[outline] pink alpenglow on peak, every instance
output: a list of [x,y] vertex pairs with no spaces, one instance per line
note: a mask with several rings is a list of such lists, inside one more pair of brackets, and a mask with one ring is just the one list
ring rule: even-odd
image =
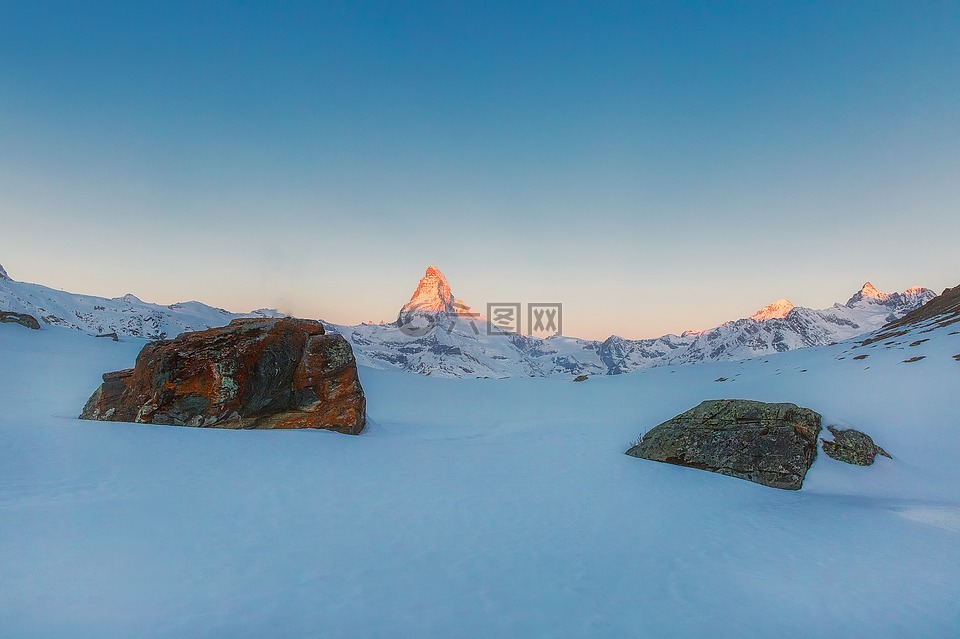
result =
[[848,302],[848,304],[865,300],[882,303],[888,300],[891,296],[891,294],[883,292],[874,287],[870,281],[864,283],[864,284],[858,292],[854,294]]
[[867,297],[882,300],[889,298],[889,294],[878,290],[868,281],[863,286],[860,291],[862,297]]
[[782,298],[762,308],[752,315],[749,319],[759,322],[777,318],[785,318],[795,306],[791,302]]
[[433,266],[429,266],[410,299],[401,309],[400,315],[405,316],[409,314],[454,314],[463,315],[471,313],[471,309],[453,295],[447,280],[441,271]]
[[901,293],[885,293],[875,288],[870,282],[866,282],[861,289],[854,294],[845,305],[851,307],[879,305],[895,307],[910,306],[920,306],[936,296],[934,292],[924,287],[916,286],[907,289]]
[[921,286],[914,286],[904,290],[901,297],[908,302],[918,302],[921,304],[929,300],[932,292],[931,290]]

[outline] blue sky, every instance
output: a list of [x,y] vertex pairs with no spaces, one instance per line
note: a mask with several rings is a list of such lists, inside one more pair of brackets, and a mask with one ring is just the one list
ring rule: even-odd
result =
[[867,278],[884,291],[920,284],[939,289],[960,283],[960,3],[357,3],[90,3],[0,2],[0,261],[15,278],[111,297],[129,291],[154,302],[196,299],[237,310],[265,306],[344,323],[393,318],[429,263],[448,275],[455,294],[480,309],[489,301],[563,301],[565,332],[586,337],[641,337],[711,325],[745,315],[779,297],[818,308],[846,298]]

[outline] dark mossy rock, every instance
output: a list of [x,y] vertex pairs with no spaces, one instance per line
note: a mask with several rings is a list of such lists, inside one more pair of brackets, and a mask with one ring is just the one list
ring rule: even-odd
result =
[[707,401],[653,428],[627,451],[628,455],[656,461],[691,467],[740,478],[776,488],[796,490],[801,488],[804,476],[817,455],[817,438],[821,430],[819,413],[790,403],[767,403],[749,400],[726,399]]
[[576,382],[581,382],[586,381],[589,377],[589,375],[584,374],[576,377],[573,381]]
[[884,449],[876,445],[870,436],[855,429],[838,429],[827,426],[828,431],[834,436],[834,441],[821,440],[824,452],[831,458],[853,465],[868,466],[873,464],[877,454],[893,459]]
[[39,330],[40,326],[39,321],[31,315],[6,311],[0,311],[0,323],[15,323],[33,330]]

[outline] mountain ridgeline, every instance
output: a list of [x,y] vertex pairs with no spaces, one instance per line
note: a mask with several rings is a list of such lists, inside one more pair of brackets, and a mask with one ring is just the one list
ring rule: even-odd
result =
[[123,336],[153,340],[171,338],[183,332],[203,330],[226,325],[234,319],[245,317],[283,317],[275,309],[262,309],[241,315],[194,301],[177,303],[165,306],[145,302],[130,293],[116,298],[109,298],[65,292],[37,284],[14,281],[0,265],[0,310],[31,315],[43,325],[64,327],[95,335],[115,333],[119,336]]
[[[353,344],[359,363],[376,368],[391,368],[444,377],[494,377],[620,374],[657,366],[736,360],[800,348],[825,345],[873,331],[909,313],[935,297],[935,292],[918,286],[899,293],[883,293],[868,282],[844,303],[820,310],[796,307],[784,298],[765,307],[751,317],[728,322],[710,330],[636,340],[613,336],[601,341],[559,336],[544,338],[496,332],[488,335],[486,319],[454,296],[443,273],[431,265],[395,324],[368,324],[334,327]],[[423,334],[408,334],[398,328],[411,315],[430,316],[433,329]]]
[[[883,293],[868,282],[846,301],[821,310],[797,307],[782,298],[747,318],[734,320],[708,330],[636,340],[613,336],[601,341],[562,336],[544,338],[487,330],[487,319],[454,296],[444,274],[431,265],[394,323],[347,326],[324,323],[329,330],[342,334],[352,345],[359,365],[382,369],[392,369],[443,377],[491,377],[597,375],[621,374],[652,367],[735,360],[826,344],[869,333],[914,311],[936,296],[932,290],[915,286],[901,293]],[[41,285],[13,281],[0,266],[0,310],[34,315],[44,325],[65,327],[92,334],[116,333],[121,336],[155,340],[175,337],[180,333],[222,326],[239,317],[279,317],[283,315],[272,309],[262,309],[241,315],[193,301],[164,306],[147,303],[130,294],[110,299],[55,290]],[[416,331],[401,330],[413,318],[417,325]]]

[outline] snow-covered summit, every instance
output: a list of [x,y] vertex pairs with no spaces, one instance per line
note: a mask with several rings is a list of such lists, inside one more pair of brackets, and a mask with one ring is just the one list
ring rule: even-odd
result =
[[[936,297],[936,292],[921,286],[911,287],[902,292],[887,293],[879,290],[868,281],[846,303],[845,307],[873,313],[887,311],[888,313],[886,321],[891,321],[901,316]],[[839,304],[833,308],[839,308]]]
[[469,312],[469,307],[456,299],[452,293],[447,279],[439,269],[431,265],[426,270],[425,274],[408,302],[401,308],[399,316],[401,319],[412,314],[449,315],[465,314]]
[[863,301],[878,303],[885,303],[890,299],[891,295],[887,293],[880,291],[874,287],[871,282],[867,281],[848,301],[846,305],[851,306]]
[[8,281],[11,279],[1,264],[0,267],[0,280],[4,280]]
[[791,302],[782,298],[762,308],[748,318],[755,321],[764,321],[776,318],[785,318],[794,307]]

